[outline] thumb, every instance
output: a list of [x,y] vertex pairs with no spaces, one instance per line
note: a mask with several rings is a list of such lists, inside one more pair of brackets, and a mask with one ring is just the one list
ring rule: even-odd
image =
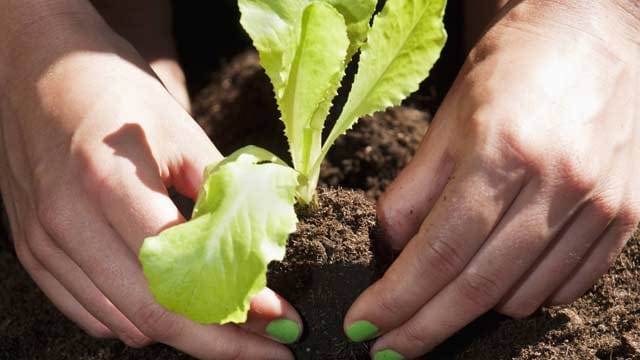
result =
[[180,141],[180,148],[179,155],[176,162],[170,165],[169,173],[170,171],[171,184],[179,193],[190,198],[195,201],[204,180],[204,171],[207,166],[218,163],[224,158],[202,129],[192,119],[187,130]]

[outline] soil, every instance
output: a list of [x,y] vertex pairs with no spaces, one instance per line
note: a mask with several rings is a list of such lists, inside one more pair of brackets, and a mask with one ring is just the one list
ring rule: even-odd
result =
[[[640,233],[636,233],[611,270],[586,294],[571,305],[543,309],[527,319],[513,320],[491,312],[472,323],[424,358],[432,360],[507,360],[557,359],[580,360],[607,360],[640,359]],[[310,233],[315,220],[307,219],[300,225],[301,233],[308,239],[292,237],[292,246],[297,246],[298,238],[306,251],[301,257],[290,254],[283,265],[272,265],[270,283],[297,305],[307,320],[305,337],[293,348],[301,359],[310,359],[310,353],[328,352],[326,359],[366,359],[366,347],[347,343],[341,332],[342,317],[347,305],[366,284],[377,276],[378,265],[372,263],[371,248],[364,233],[373,226],[372,207],[353,191],[341,195],[369,210],[360,213],[327,201],[325,211],[340,216],[349,215],[352,221],[332,221],[328,227],[313,228],[318,236]],[[174,1],[177,13],[189,11],[181,18],[200,20],[176,21],[177,26],[189,30],[181,38],[201,39],[201,34],[222,34],[221,53],[189,53],[181,49],[183,60],[194,71],[187,73],[191,90],[200,91],[193,106],[197,119],[225,154],[243,145],[250,143],[263,146],[287,158],[282,133],[266,78],[257,65],[255,55],[243,52],[248,43],[247,39],[235,36],[239,30],[222,32],[206,26],[237,28],[237,14],[230,16],[219,9],[201,9],[201,6],[233,8],[230,1],[193,3]],[[131,349],[117,341],[95,340],[85,334],[56,310],[21,267],[10,245],[5,225],[0,220],[0,359],[82,359],[86,360],[171,359],[189,359],[186,355],[162,345],[155,345],[145,349]],[[456,24],[447,26],[451,36],[442,60],[433,71],[434,76],[405,105],[364,120],[334,148],[323,168],[323,182],[332,186],[358,187],[374,199],[415,150],[429,119],[461,63]],[[203,80],[210,71],[202,63],[224,64],[224,58],[231,59],[209,82]],[[291,275],[283,269],[298,269],[303,261],[310,262],[310,270]],[[337,296],[335,305],[328,304],[325,310],[317,310],[330,294]],[[307,310],[311,290],[317,298],[313,311]],[[213,49],[194,39],[193,49]],[[458,17],[455,0],[447,16]],[[361,275],[337,276],[346,271],[361,271]],[[286,285],[278,284],[289,276],[299,276]],[[339,259],[355,262],[351,268]],[[327,325],[327,330],[320,330],[317,324]],[[214,126],[225,131],[214,131]],[[347,288],[353,292],[341,293]]]
[[268,279],[268,286],[285,298],[290,299],[305,320],[305,333],[298,343],[290,347],[298,359],[327,360],[367,358],[368,350],[366,344],[355,344],[348,341],[343,332],[342,325],[345,314],[357,296],[369,286],[382,272],[386,264],[380,250],[376,251],[376,239],[369,236],[379,233],[375,231],[375,210],[371,201],[366,198],[362,192],[321,187],[319,193],[320,208],[311,215],[301,216],[297,231],[289,238],[285,260],[270,264]]
[[[600,280],[587,294],[571,305],[544,309],[527,319],[515,320],[489,313],[464,329],[422,359],[437,360],[532,360],[536,359],[567,360],[617,360],[640,359],[640,233],[636,233],[609,273]],[[4,244],[0,244],[0,360],[43,359],[124,360],[145,359],[174,360],[191,358],[179,352],[162,345],[155,345],[145,349],[131,349],[117,341],[96,340],[85,334],[54,308],[21,267],[11,249]],[[370,259],[365,254],[369,248],[362,244],[355,246],[339,245],[332,258],[360,259],[364,277],[373,276],[372,264],[365,266]],[[344,356],[335,359],[367,359],[367,356],[353,357],[353,350],[362,353],[367,349],[349,345],[338,331],[325,350]],[[344,298],[340,310],[319,313],[304,311],[306,316],[315,316],[305,325],[312,334],[315,330],[309,323],[319,323],[314,317],[325,314],[321,319],[332,323],[335,329],[343,324],[340,315],[344,310],[344,302],[353,297],[353,293]],[[322,252],[333,248],[329,241],[321,240],[309,254],[314,261],[325,259]],[[346,278],[338,278],[330,288],[333,293],[345,288]],[[369,216],[355,216],[361,220],[361,229],[371,226],[373,219]],[[301,339],[307,347],[315,346],[309,337]],[[363,286],[364,278],[359,278],[353,286]],[[305,351],[304,345],[297,345],[295,351]],[[327,295],[328,291],[324,288],[317,296]],[[302,289],[309,284],[301,283],[296,286]],[[298,359],[312,359],[303,355]],[[323,273],[316,268],[314,274]]]
[[430,119],[429,113],[408,107],[396,107],[361,119],[356,125],[353,130],[338,139],[321,166],[321,183],[330,186],[358,189],[362,189],[370,199],[377,199],[384,190],[412,158],[427,130]]

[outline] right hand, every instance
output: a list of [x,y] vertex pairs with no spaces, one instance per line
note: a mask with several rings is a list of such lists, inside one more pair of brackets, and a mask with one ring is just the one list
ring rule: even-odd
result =
[[89,6],[79,16],[52,24],[40,22],[29,26],[10,44],[23,47],[12,53],[12,72],[4,75],[0,91],[0,187],[10,220],[16,251],[22,264],[50,300],[69,318],[93,336],[104,338],[116,337],[135,348],[157,341],[168,344],[199,358],[228,359],[292,359],[287,348],[269,339],[265,329],[272,319],[290,319],[302,327],[300,318],[292,307],[272,291],[265,289],[252,300],[248,323],[244,325],[201,325],[167,311],[153,300],[137,257],[144,238],[184,220],[167,194],[167,187],[195,199],[202,181],[203,167],[222,158],[204,133],[162,85],[136,51],[107,27]]

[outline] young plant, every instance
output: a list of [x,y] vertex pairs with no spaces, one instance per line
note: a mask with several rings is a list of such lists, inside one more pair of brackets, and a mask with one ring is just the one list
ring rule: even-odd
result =
[[[242,14],[241,22],[259,52],[262,64],[272,83],[292,158],[293,169],[266,150],[251,146],[240,149],[223,161],[208,168],[191,220],[166,230],[157,236],[146,239],[140,253],[143,269],[156,300],[166,308],[201,323],[240,323],[246,321],[250,298],[266,286],[266,270],[269,262],[283,259],[288,236],[296,230],[295,202],[307,207],[314,202],[321,163],[336,139],[352,127],[359,118],[398,104],[419,86],[437,60],[446,40],[443,19],[446,0],[388,0],[369,26],[378,0],[237,0]],[[358,69],[342,112],[324,142],[322,138],[323,127],[349,62],[360,49]]]

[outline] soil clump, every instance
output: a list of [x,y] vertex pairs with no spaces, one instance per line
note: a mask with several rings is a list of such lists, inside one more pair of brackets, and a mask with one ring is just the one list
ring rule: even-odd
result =
[[357,296],[379,277],[385,266],[381,252],[376,250],[376,239],[371,236],[377,234],[375,230],[375,210],[372,202],[365,197],[361,191],[321,188],[318,193],[320,207],[311,214],[301,216],[297,232],[291,235],[288,242],[286,256],[282,262],[274,262],[269,266],[268,286],[290,301],[302,316],[305,322],[305,333],[298,343],[290,346],[298,359],[321,360],[356,359],[368,357],[368,348],[366,344],[356,344],[349,342],[344,333],[342,326],[345,314]]

